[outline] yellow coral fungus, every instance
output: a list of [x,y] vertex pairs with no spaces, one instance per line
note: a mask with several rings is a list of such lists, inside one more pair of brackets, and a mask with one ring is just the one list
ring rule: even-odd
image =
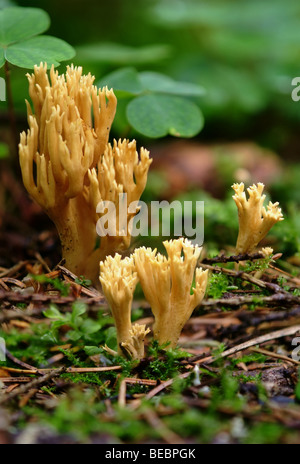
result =
[[[182,238],[163,242],[168,254],[167,258],[153,250],[149,248],[142,247],[135,250],[134,255],[134,259],[138,276],[145,296],[150,305],[155,318],[155,323],[153,329],[155,338],[162,344],[170,342],[169,348],[172,348],[176,346],[181,332],[184,325],[190,317],[196,306],[200,304],[204,296],[207,283],[208,271],[204,271],[200,268],[196,269],[197,261],[201,252],[201,248],[192,245],[188,240]],[[195,286],[192,290],[192,285],[195,278]]]
[[232,185],[232,187],[236,193],[233,197],[238,209],[239,223],[239,232],[237,240],[236,249],[237,254],[244,253],[251,253],[260,242],[264,238],[275,223],[284,219],[278,202],[276,203],[269,202],[267,209],[263,206],[265,195],[263,196],[264,184],[260,183],[253,185],[247,189],[249,196],[248,200],[244,191],[244,183]]
[[101,243],[100,249],[95,250],[97,238],[96,225],[98,218],[96,207],[98,202],[110,200],[118,202],[118,193],[128,193],[129,198],[138,201],[145,186],[150,163],[148,151],[142,149],[139,162],[135,142],[121,141],[115,143],[112,148],[108,143],[109,131],[115,115],[117,102],[113,91],[106,88],[100,89],[93,85],[94,78],[91,74],[83,75],[81,67],[67,67],[66,75],[59,75],[52,66],[49,80],[46,65],[35,66],[33,75],[28,75],[30,96],[33,104],[33,111],[27,101],[29,131],[22,133],[19,148],[20,162],[24,185],[31,196],[46,212],[56,225],[61,240],[63,257],[66,262],[66,267],[79,276],[84,275],[97,283],[99,261],[107,255],[128,247],[130,240],[130,233],[126,238],[104,237]]
[[131,308],[134,292],[138,279],[132,256],[122,259],[121,255],[117,254],[114,257],[108,256],[105,261],[100,263],[100,280],[103,292],[110,306],[115,323],[117,331],[118,352],[122,355],[122,349],[121,347],[124,342],[126,347],[128,343],[132,335],[131,316]]
[[146,325],[141,325],[137,323],[133,325],[130,331],[130,338],[126,341],[121,343],[121,347],[128,355],[130,357],[134,359],[142,359],[144,356],[144,349],[145,345],[144,343],[146,335],[150,332],[150,328],[146,329]]

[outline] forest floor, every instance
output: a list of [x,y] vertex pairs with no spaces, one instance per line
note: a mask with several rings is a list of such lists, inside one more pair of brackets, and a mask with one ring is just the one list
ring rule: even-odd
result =
[[[285,270],[279,254],[269,261],[256,254],[249,256],[223,256],[202,260],[201,266],[210,270],[210,285],[201,307],[196,309],[184,329],[177,350],[164,350],[148,339],[145,358],[138,362],[110,355],[102,348],[106,344],[115,346],[115,329],[104,297],[86,281],[73,275],[62,264],[51,269],[39,253],[32,251],[33,256],[15,263],[12,267],[0,269],[0,335],[2,342],[2,361],[0,365],[0,443],[149,443],[172,444],[211,443],[300,443],[300,385],[298,373],[300,337],[300,282],[296,266],[291,274]],[[151,327],[153,320],[148,306],[137,291],[132,318]],[[51,241],[48,234],[39,238],[39,244]],[[235,270],[234,262],[244,259],[239,271]],[[6,345],[6,360],[3,359],[3,346]]]
[[[104,345],[116,350],[116,332],[109,308],[102,294],[84,276],[74,276],[60,261],[60,244],[53,226],[39,207],[32,203],[14,175],[3,161],[0,182],[0,443],[70,443],[133,444],[262,443],[300,443],[300,304],[299,209],[290,207],[284,221],[274,227],[275,233],[267,245],[275,246],[276,254],[268,259],[259,254],[235,257],[233,244],[236,239],[238,224],[235,205],[231,197],[219,200],[205,196],[206,206],[205,233],[210,242],[205,244],[199,265],[210,270],[209,285],[204,299],[185,326],[176,349],[166,350],[152,341],[151,332],[146,339],[145,359],[134,361],[109,354]],[[132,319],[152,328],[153,316],[138,284],[133,303]],[[297,201],[298,171],[294,168],[275,195],[280,202],[285,194],[285,206]],[[153,198],[158,188],[152,175],[148,197]],[[194,192],[188,199],[200,198],[203,193]],[[174,161],[164,167],[172,166],[174,171]]]

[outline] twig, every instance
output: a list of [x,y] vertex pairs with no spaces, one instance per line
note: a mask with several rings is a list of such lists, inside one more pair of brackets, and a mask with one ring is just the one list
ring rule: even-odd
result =
[[35,370],[38,374],[42,375],[42,373],[40,370],[36,369],[32,366],[20,360],[13,355],[7,349],[5,352],[7,358],[14,362],[16,364],[17,364],[26,369],[33,370]]
[[166,443],[171,444],[177,444],[181,445],[185,444],[184,440],[166,426],[166,425],[159,417],[154,410],[153,410],[149,408],[143,412],[143,415],[145,419],[152,428],[156,430],[165,441]]
[[254,304],[252,303],[261,304],[274,304],[279,303],[281,304],[286,303],[296,305],[300,305],[300,297],[283,291],[274,294],[270,296],[253,296],[255,297],[249,296],[233,297],[229,298],[211,299],[203,300],[200,306],[214,306],[218,305],[227,306],[240,306],[244,304]]
[[[81,285],[81,290],[86,296],[93,297],[98,297],[103,299],[104,302],[104,299],[103,294],[98,291],[94,288],[85,288],[87,287]],[[78,276],[77,276],[70,271],[68,269],[61,265],[57,265],[56,267],[66,276],[70,279],[75,282],[77,279],[78,281]]]
[[40,378],[32,380],[32,381],[15,389],[9,393],[5,395],[5,394],[0,397],[0,405],[1,405],[17,397],[18,396],[27,392],[30,390],[40,386],[46,383],[51,379],[58,376],[63,373],[66,369],[64,366],[58,369],[52,370]]
[[[36,293],[28,294],[12,292],[7,292],[0,289],[0,301],[7,301],[11,303],[18,303],[22,302],[25,303],[33,302],[40,303],[52,303],[60,305],[70,304],[79,299],[77,297],[72,295],[64,297],[57,295],[53,295]],[[86,304],[103,303],[106,302],[104,298],[100,293],[98,296],[94,296],[90,298],[81,299],[79,300]]]
[[45,268],[46,272],[50,273],[51,271],[51,270],[46,262],[38,252],[35,252],[34,255],[35,257],[44,268]]
[[[104,372],[114,370],[119,370],[123,368],[120,366],[108,366],[106,367],[97,367],[93,368],[91,367],[83,368],[79,368],[71,367],[65,368],[65,372],[68,373],[87,373]],[[50,372],[54,369],[45,368],[39,369],[32,368],[34,369],[18,369],[4,366],[3,369],[9,372],[17,373],[22,374],[31,374],[44,373]]]
[[119,390],[118,401],[119,406],[121,407],[125,407],[126,403],[126,390],[127,384],[132,384],[145,385],[152,386],[157,384],[156,380],[149,379],[129,378],[124,378],[121,382]]
[[[173,378],[163,382],[148,393],[145,398],[148,399],[150,399],[163,390],[169,386],[173,383],[175,379],[173,379]],[[187,372],[183,374],[180,374],[177,378],[179,377],[181,379],[187,378],[190,374],[191,376],[191,372]]]
[[207,363],[208,364],[212,363],[218,359],[227,357],[240,351],[242,351],[251,347],[257,345],[273,340],[287,336],[292,335],[299,331],[300,333],[300,325],[294,326],[278,330],[255,338],[243,343],[231,348],[225,351],[216,357],[211,356],[203,359],[191,358],[187,359],[189,363],[194,362],[197,364]]
[[240,278],[260,287],[260,288],[264,288],[269,290],[273,292],[278,292],[283,293],[289,295],[289,293],[287,292],[278,285],[273,283],[267,282],[256,278],[250,274],[246,273],[242,271],[236,271],[228,269],[223,268],[219,268],[206,264],[202,264],[204,265],[200,265],[205,269],[208,269],[216,273],[224,273],[231,276],[236,278]]
[[225,263],[233,262],[248,261],[259,259],[264,259],[264,255],[260,252],[256,252],[258,253],[250,254],[246,254],[232,255],[228,257],[224,255],[219,256],[212,258],[204,258],[202,262],[204,264]]
[[300,362],[292,358],[287,357],[289,356],[282,355],[275,353],[271,352],[271,351],[260,348],[253,347],[252,346],[251,351],[258,353],[263,354],[269,357],[277,359],[280,359],[293,364],[300,365]]

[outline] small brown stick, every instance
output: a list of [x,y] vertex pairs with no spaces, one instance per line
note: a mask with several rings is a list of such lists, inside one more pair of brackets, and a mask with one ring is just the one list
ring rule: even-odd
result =
[[129,378],[124,378],[121,382],[119,390],[118,401],[119,406],[121,407],[125,407],[126,403],[126,388],[127,384],[133,384],[144,385],[153,386],[157,385],[157,381],[155,380],[149,379]]
[[125,407],[126,403],[126,379],[123,379],[120,384],[119,392],[118,397],[118,404],[121,408]]
[[1,279],[2,283],[3,281],[6,285],[7,283],[18,287],[24,289],[26,288],[26,285],[22,282],[21,281],[11,277],[4,277]]
[[231,276],[236,278],[240,278],[260,287],[261,288],[265,288],[273,292],[278,292],[283,293],[288,295],[290,294],[283,289],[282,289],[279,285],[260,280],[249,274],[242,271],[236,271],[228,269],[223,268],[219,268],[209,265],[205,264],[201,265],[204,269],[208,269],[216,273],[224,273]]
[[22,409],[34,395],[38,392],[38,388],[33,388],[29,390],[25,396],[20,399],[19,404],[19,408],[21,408]]
[[215,258],[204,258],[202,262],[204,264],[224,263],[245,261],[249,261],[259,259],[263,259],[264,257],[263,253],[259,252],[252,254],[245,254],[233,255],[228,257],[224,255],[213,257]]
[[10,290],[8,286],[6,284],[1,278],[0,280],[0,285],[5,291],[9,292]]
[[40,322],[40,319],[33,319],[32,316],[39,315],[44,311],[45,307],[34,308],[25,310],[21,310],[17,307],[12,307],[12,308],[8,310],[4,310],[0,315],[0,324],[6,321],[9,321],[13,319],[24,319],[28,321],[29,322]]
[[18,396],[27,392],[30,390],[40,386],[46,383],[51,379],[58,376],[65,371],[66,368],[63,366],[58,369],[52,370],[46,374],[42,377],[31,381],[26,384],[14,389],[14,390],[7,394],[1,395],[0,400],[0,405],[1,405],[17,397]]
[[211,356],[200,360],[189,358],[189,363],[194,362],[198,364],[206,363],[209,364],[213,362],[217,359],[224,358],[236,353],[247,349],[253,346],[257,345],[273,340],[287,336],[292,335],[299,331],[300,333],[300,324],[295,326],[289,327],[260,336],[238,345],[227,350],[222,353],[216,357]]
[[13,275],[18,271],[24,267],[28,264],[28,261],[21,261],[12,267],[8,269],[6,269],[0,273],[0,278],[4,277],[8,277]]
[[166,443],[171,444],[178,444],[182,445],[185,444],[184,440],[175,433],[169,429],[159,417],[154,410],[148,408],[144,413],[143,411],[143,416],[150,426],[158,432],[160,436],[164,439]]
[[[109,366],[107,367],[99,367],[91,368],[93,367],[81,368],[77,368],[71,367],[65,368],[65,372],[68,373],[85,373],[104,372],[114,370],[119,370],[123,368],[120,366]],[[31,374],[33,375],[38,373],[42,373],[42,374],[53,371],[53,369],[46,368],[38,369],[32,368],[34,369],[19,369],[8,367],[4,366],[6,367],[3,367],[6,371],[18,374],[26,374],[30,375]]]
[[[28,294],[24,294],[13,292],[7,292],[0,289],[0,301],[6,301],[12,303],[25,303],[29,302],[44,303],[52,303],[60,305],[64,305],[78,300],[77,296],[67,296],[65,297],[53,295],[36,293]],[[80,299],[82,302],[87,304],[104,303],[105,301],[104,297],[100,293],[97,295],[90,298]]]
[[32,366],[27,363],[24,362],[20,360],[13,355],[7,349],[5,352],[7,358],[14,362],[16,364],[21,366],[22,367],[26,369],[32,370],[36,370],[37,373],[41,375],[43,375],[42,372],[37,369],[36,369]]
[[[148,399],[150,399],[163,390],[169,386],[173,383],[175,379],[174,380],[173,378],[163,382],[156,387],[147,394],[145,398]],[[192,372],[187,372],[178,376],[176,377],[182,379],[187,378],[191,373]]]
[[212,299],[203,300],[201,303],[201,306],[214,306],[218,305],[227,306],[240,306],[244,304],[254,304],[252,303],[261,304],[278,304],[282,305],[285,304],[300,305],[300,297],[283,291],[274,294],[270,296],[257,297],[247,296],[240,296],[228,298]]
[[1,377],[0,380],[2,382],[5,384],[8,383],[15,383],[17,379],[18,384],[19,383],[26,383],[32,380],[32,378],[30,377]]
[[35,255],[35,257],[44,268],[46,271],[46,272],[50,273],[51,271],[51,270],[46,262],[38,252],[35,252],[34,257]]
[[252,347],[253,348],[250,348],[251,351],[265,355],[272,358],[284,360],[285,361],[296,365],[300,365],[300,362],[292,358],[289,358],[288,356],[277,354],[265,349]]
[[[101,293],[95,289],[90,289],[83,286],[81,286],[82,292],[83,293],[88,296],[92,297],[101,298],[104,300],[102,293]],[[66,276],[73,281],[77,281],[75,280],[78,279],[78,276],[77,276],[70,271],[68,269],[61,265],[57,265],[57,268]]]

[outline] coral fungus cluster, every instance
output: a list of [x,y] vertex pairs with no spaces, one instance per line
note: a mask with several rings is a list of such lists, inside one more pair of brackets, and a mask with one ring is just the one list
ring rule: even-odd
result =
[[[130,346],[141,346],[146,334],[145,327],[139,327],[139,335],[140,345],[137,341],[137,326],[131,328],[130,315],[133,293],[138,279],[141,284],[145,296],[150,305],[155,318],[153,332],[160,345],[167,344],[171,349],[176,346],[183,327],[191,315],[196,306],[200,305],[205,293],[208,276],[208,272],[196,267],[201,250],[198,246],[193,246],[187,239],[179,238],[180,239],[163,242],[169,257],[163,256],[155,250],[143,247],[136,249],[132,256],[122,259],[120,255],[109,257],[100,264],[100,279],[104,293],[111,307],[117,330],[119,351],[125,346],[131,353],[135,353]],[[138,348],[135,352],[143,353],[143,348]]]
[[83,75],[81,67],[67,67],[66,75],[59,75],[52,66],[49,79],[46,65],[34,66],[34,73],[27,76],[29,81],[29,92],[33,106],[33,110],[27,101],[27,108],[29,131],[22,133],[19,148],[20,162],[24,185],[31,196],[46,212],[55,224],[60,237],[63,257],[67,267],[77,275],[84,275],[97,283],[99,260],[105,258],[108,254],[123,250],[130,244],[130,232],[125,236],[105,236],[96,250],[97,233],[96,226],[99,216],[96,212],[97,203],[108,201],[118,202],[119,194],[127,193],[131,200],[138,201],[146,183],[148,169],[151,163],[148,151],[141,149],[140,160],[136,149],[136,144],[127,140],[115,142],[112,147],[108,142],[109,133],[116,111],[117,101],[113,91],[106,88],[99,89],[93,84],[94,78],[91,74]]
[[275,223],[284,219],[278,202],[276,203],[269,202],[267,209],[263,206],[266,195],[263,195],[264,185],[260,183],[253,185],[247,189],[250,198],[247,200],[244,190],[244,183],[232,185],[232,187],[236,193],[233,197],[238,209],[239,225],[239,232],[237,240],[236,249],[237,254],[242,253],[251,253],[267,234]]
[[[127,204],[137,204],[146,185],[148,172],[151,162],[148,151],[142,148],[138,154],[135,141],[119,140],[111,145],[108,141],[110,129],[115,115],[117,102],[113,90],[99,89],[93,84],[94,78],[91,74],[83,75],[80,67],[68,67],[65,75],[59,75],[52,66],[49,79],[46,65],[35,66],[33,75],[28,75],[30,96],[33,108],[27,101],[29,131],[22,133],[19,148],[20,162],[24,185],[31,196],[45,211],[56,225],[60,238],[66,267],[79,276],[83,275],[91,279],[95,285],[99,282],[110,306],[117,330],[118,353],[138,359],[144,358],[144,340],[150,329],[141,324],[131,324],[131,309],[135,288],[139,281],[154,316],[153,333],[159,344],[175,348],[183,327],[196,307],[201,304],[207,287],[208,271],[196,267],[202,249],[183,238],[163,242],[167,253],[166,257],[151,248],[139,247],[128,257],[124,258],[119,254],[129,247],[131,238],[129,225],[132,218],[137,212],[126,211],[125,223],[119,224],[122,197],[126,193]],[[233,198],[238,208],[239,230],[236,247],[237,254],[252,253],[274,224],[284,219],[277,203],[270,203],[264,208],[264,185],[260,183],[248,188],[248,200],[242,183],[232,185],[235,192]],[[108,229],[103,235],[98,232],[105,225],[99,221],[100,214],[105,212],[107,202],[113,203],[116,213],[113,234]],[[274,250],[265,247],[263,254],[269,257]],[[100,246],[96,246],[98,235],[101,236]]]

